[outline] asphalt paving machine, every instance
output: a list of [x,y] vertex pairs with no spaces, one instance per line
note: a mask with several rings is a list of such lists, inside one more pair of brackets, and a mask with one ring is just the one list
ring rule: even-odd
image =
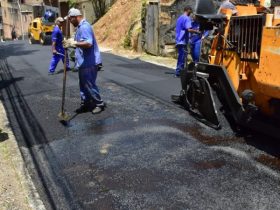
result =
[[221,114],[231,120],[237,126],[262,130],[278,138],[280,137],[280,90],[280,28],[278,20],[280,12],[280,9],[276,6],[280,5],[280,1],[273,1],[269,8],[263,5],[264,1],[246,1],[236,5],[238,13],[234,17],[229,9],[225,9],[218,15],[213,1],[209,0],[198,0],[196,5],[195,14],[198,21],[199,21],[201,30],[213,30],[213,35],[208,39],[211,39],[211,44],[205,60],[197,63],[190,62],[181,74],[181,79],[182,89],[179,95],[173,95],[172,100],[184,106],[198,119],[208,125],[217,129],[221,128]]
[[33,9],[34,18],[29,25],[28,32],[29,42],[30,44],[41,43],[42,45],[51,44],[51,37],[53,29],[55,25],[55,20],[58,15],[58,8],[53,7],[49,6],[35,5],[34,4]]

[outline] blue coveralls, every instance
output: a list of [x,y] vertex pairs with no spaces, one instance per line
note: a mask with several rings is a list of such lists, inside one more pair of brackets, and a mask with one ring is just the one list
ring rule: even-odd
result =
[[176,46],[178,50],[178,57],[176,69],[175,74],[177,76],[181,75],[180,74],[181,70],[183,70],[185,66],[185,60],[187,56],[187,47],[189,36],[188,28],[189,30],[191,27],[191,18],[185,14],[183,14],[177,19],[176,26]]
[[[206,30],[203,34],[191,33],[190,36],[190,40],[189,38],[190,45],[191,55],[194,62],[199,62],[201,46],[202,36],[207,36],[209,32],[207,31]],[[198,22],[194,21],[192,23],[192,29],[197,30],[199,31],[199,27],[200,27]]]
[[[63,35],[61,31],[57,25],[56,25],[53,30],[52,35],[52,42],[54,42],[56,43],[55,48],[57,52],[63,54],[63,55],[55,54],[52,56],[49,68],[49,72],[52,73],[54,73],[57,65],[61,59],[64,64],[64,56],[65,53],[62,42],[63,40]],[[68,71],[70,69],[69,64],[69,59],[67,54],[66,61],[66,67]]]
[[105,106],[100,96],[98,88],[96,84],[97,72],[98,69],[97,64],[101,64],[101,57],[100,53],[94,34],[93,30],[91,26],[87,21],[83,19],[79,24],[75,36],[75,40],[79,42],[85,41],[93,45],[89,48],[81,48],[77,47],[75,51],[76,65],[75,67],[79,70],[79,75],[80,93],[81,99],[83,104],[91,106]]

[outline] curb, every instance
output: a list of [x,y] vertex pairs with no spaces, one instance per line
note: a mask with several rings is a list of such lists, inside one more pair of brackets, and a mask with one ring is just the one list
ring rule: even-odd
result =
[[100,46],[99,45],[100,52],[114,54],[112,55],[116,55],[127,58],[128,59],[134,59],[138,58],[139,60],[153,64],[160,66],[169,67],[167,68],[175,69],[177,61],[178,60],[173,58],[167,57],[157,56],[151,55],[144,53],[136,53],[136,51],[134,56],[132,51],[132,55],[128,56],[125,52],[125,50],[121,51],[116,51],[113,49]]
[[[19,183],[12,183],[17,185],[20,189],[20,193],[24,196],[19,202],[23,203],[27,202],[30,209],[39,210],[44,210],[46,209],[34,185],[26,167],[22,154],[18,145],[15,137],[9,123],[5,109],[1,100],[0,101],[0,127],[3,133],[7,135],[7,139],[3,140],[0,144],[5,144],[7,151],[7,158],[11,161],[12,173],[13,178]],[[9,208],[7,209],[17,209],[17,207],[13,207],[13,203],[9,203],[9,201],[5,201]],[[9,188],[7,193],[12,194],[14,189]],[[3,171],[6,171],[5,167],[0,169]]]

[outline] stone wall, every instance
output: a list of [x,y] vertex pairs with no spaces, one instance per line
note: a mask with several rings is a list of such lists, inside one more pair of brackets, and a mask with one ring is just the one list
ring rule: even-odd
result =
[[[144,29],[142,33],[143,41],[142,45],[144,50],[149,53],[151,53],[149,44],[147,41],[148,36],[150,41],[150,39],[158,40],[158,49],[153,50],[157,52],[156,54],[163,56],[176,56],[175,41],[175,28],[177,19],[183,12],[184,7],[190,6],[194,9],[195,8],[196,0],[147,0],[148,4],[146,6],[146,11],[144,17],[145,20],[142,20],[142,26]],[[159,14],[158,21],[151,20],[152,14],[148,15],[147,12],[148,5],[155,2],[158,6]],[[154,32],[154,34],[148,34],[152,30],[150,24],[146,23],[156,22],[159,25],[152,26],[157,28],[158,32]],[[157,36],[153,38],[154,35]],[[153,17],[156,18],[158,17]]]
[[[158,28],[159,32],[158,31],[159,37],[159,47],[158,45],[159,50],[158,51],[159,55],[164,56],[176,56],[175,41],[175,31],[176,21],[178,17],[182,14],[183,14],[183,10],[185,6],[191,6],[195,11],[196,1],[197,0],[148,0],[151,2],[159,2],[159,24]],[[214,0],[214,2],[217,6],[221,0]],[[146,26],[142,24],[144,28],[146,27]],[[145,46],[146,42],[142,45]],[[144,46],[144,50],[146,49]],[[145,37],[145,34],[144,35],[143,37]]]
[[[32,13],[30,12],[26,12],[31,10],[30,7],[26,6],[26,7],[22,6],[22,13],[20,13],[20,10],[17,3],[4,1],[1,1],[1,6],[0,8],[2,16],[2,29],[0,35],[0,39],[8,40],[12,38],[11,34],[13,27],[15,31],[18,38],[21,38],[23,34],[23,36],[27,37],[28,26],[32,17]],[[22,18],[21,20],[21,16],[22,14]]]
[[159,31],[159,51],[160,55],[167,56],[171,56],[175,54],[175,27],[177,18],[183,13],[183,10],[185,6],[190,6],[194,9],[196,2],[196,0],[166,0],[160,2],[160,11],[159,24],[160,22]]

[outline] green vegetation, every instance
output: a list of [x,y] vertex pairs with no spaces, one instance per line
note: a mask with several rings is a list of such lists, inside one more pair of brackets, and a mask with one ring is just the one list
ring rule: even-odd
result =
[[146,0],[142,0],[141,16],[142,33],[145,33],[146,19],[146,8],[147,2]]
[[132,32],[131,28],[130,28],[124,39],[123,47],[126,48],[130,48],[131,46],[131,40]]
[[96,18],[96,21],[102,17],[106,12],[106,0],[90,0],[92,4]]
[[68,0],[67,2],[70,8],[72,8],[76,6],[77,2],[76,0]]

